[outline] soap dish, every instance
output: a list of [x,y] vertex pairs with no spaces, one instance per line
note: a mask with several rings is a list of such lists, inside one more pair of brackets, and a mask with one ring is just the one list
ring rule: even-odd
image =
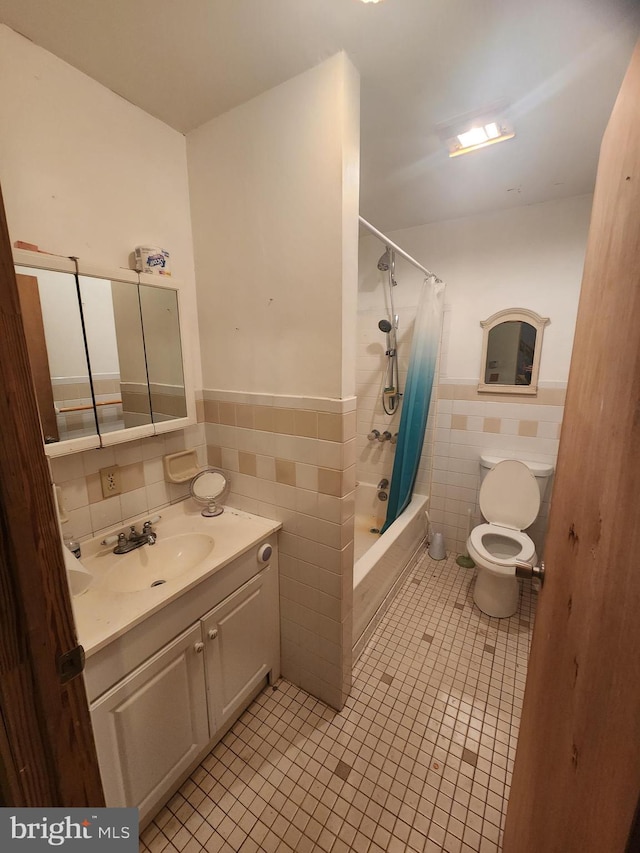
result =
[[169,454],[164,456],[163,461],[165,480],[171,483],[180,484],[188,482],[198,473],[199,469],[196,451],[192,449]]

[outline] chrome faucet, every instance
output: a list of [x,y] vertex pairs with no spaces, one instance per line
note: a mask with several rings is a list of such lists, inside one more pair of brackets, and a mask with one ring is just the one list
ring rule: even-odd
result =
[[157,539],[157,535],[153,529],[153,520],[146,520],[143,525],[142,532],[137,531],[135,525],[130,526],[128,534],[121,532],[116,536],[107,537],[101,544],[105,545],[109,545],[118,542],[112,552],[119,555],[128,553],[146,544],[150,545],[154,545]]

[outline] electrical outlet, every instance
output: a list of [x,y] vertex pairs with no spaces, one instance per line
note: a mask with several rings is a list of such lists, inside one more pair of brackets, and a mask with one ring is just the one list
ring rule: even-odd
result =
[[119,466],[115,465],[110,467],[101,469],[99,471],[103,497],[104,499],[119,495],[121,491],[120,471]]

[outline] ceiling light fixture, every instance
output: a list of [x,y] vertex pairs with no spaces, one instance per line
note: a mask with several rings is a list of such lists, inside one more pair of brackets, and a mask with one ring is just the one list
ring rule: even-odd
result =
[[361,0],[361,2],[366,3],[377,3],[382,1],[380,0]]
[[514,138],[515,133],[511,125],[503,120],[496,120],[485,123],[479,122],[468,129],[448,138],[447,143],[450,157],[454,157],[500,142]]

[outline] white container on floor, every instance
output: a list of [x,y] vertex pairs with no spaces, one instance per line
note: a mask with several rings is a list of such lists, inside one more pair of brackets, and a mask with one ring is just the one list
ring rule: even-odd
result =
[[446,558],[446,554],[445,545],[442,533],[438,532],[433,535],[428,552],[430,557],[435,560],[442,560]]

